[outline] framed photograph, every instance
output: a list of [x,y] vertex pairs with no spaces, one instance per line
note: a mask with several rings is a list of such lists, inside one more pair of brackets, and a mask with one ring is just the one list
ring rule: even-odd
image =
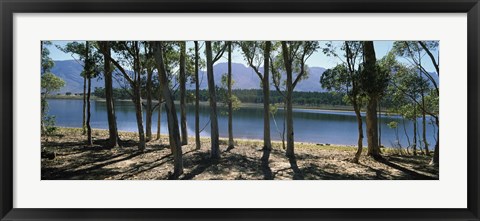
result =
[[0,220],[209,220],[213,219],[252,220],[361,220],[480,220],[479,207],[478,97],[479,93],[479,0],[359,1],[348,0],[335,2],[319,0],[294,2],[289,0],[233,1],[190,0],[170,1],[14,1],[1,0],[1,75]]

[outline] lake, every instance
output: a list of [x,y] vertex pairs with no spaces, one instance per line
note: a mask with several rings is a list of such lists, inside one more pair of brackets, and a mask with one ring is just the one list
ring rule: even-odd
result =
[[[356,145],[358,136],[356,118],[354,112],[301,109],[294,109],[293,119],[294,123],[295,142],[306,142],[327,144]],[[243,107],[233,113],[233,128],[234,138],[253,139],[263,139],[263,107]],[[56,99],[48,99],[49,107],[49,114],[56,116],[56,125],[63,127],[82,127],[82,100]],[[398,134],[399,140],[403,147],[409,146],[404,130],[406,129],[411,143],[413,139],[413,121],[405,121],[405,128],[400,117],[383,115],[380,119],[381,123],[381,141],[383,146],[392,146],[396,141],[396,130],[388,127],[388,123],[394,121],[398,122]],[[128,101],[116,101],[115,105],[118,128],[121,131],[128,131],[137,132],[137,127],[133,103]],[[98,129],[108,129],[108,124],[106,108],[106,103],[101,101],[91,101],[91,127]],[[283,131],[283,121],[284,113],[283,109],[279,109],[275,116],[277,124],[271,118],[271,140],[282,140],[279,131]],[[204,128],[200,135],[206,137],[210,136],[209,116],[209,107],[200,105],[200,128]],[[228,123],[227,115],[219,114],[226,111],[219,105],[219,113],[218,120],[221,137],[228,137],[227,127]],[[194,106],[190,104],[187,108],[187,123],[189,136],[194,136]],[[434,148],[436,129],[432,124],[430,118],[427,118],[427,139],[430,149]],[[162,135],[168,133],[165,111],[162,115],[161,130]],[[152,133],[156,134],[158,113],[155,111],[152,122]],[[421,118],[418,118],[418,142],[420,142],[422,133]],[[365,133],[364,144],[366,146],[366,131]],[[366,127],[364,118],[364,132]]]

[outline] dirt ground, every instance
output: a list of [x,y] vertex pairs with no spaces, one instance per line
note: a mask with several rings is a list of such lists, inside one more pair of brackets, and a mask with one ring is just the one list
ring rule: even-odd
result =
[[[193,136],[187,145],[183,146],[183,154],[184,173],[179,179],[208,180],[262,180],[266,179],[285,180],[297,179],[302,180],[375,180],[404,179],[438,179],[438,168],[427,165],[432,157],[422,155],[416,156],[404,155],[392,150],[383,150],[384,160],[378,161],[364,155],[360,158],[360,164],[351,163],[350,159],[355,155],[356,147],[301,143],[296,143],[296,159],[290,160],[284,155],[285,151],[281,147],[281,143],[275,141],[268,165],[261,163],[262,149],[262,141],[237,140],[235,149],[227,150],[226,140],[221,139],[221,159],[214,162],[210,161],[209,156],[210,140],[202,137],[202,146],[201,150],[195,150],[195,144]],[[42,138],[42,150],[50,152],[54,151],[57,156],[53,159],[42,158],[41,180],[157,180],[168,179],[169,175],[173,170],[173,157],[168,146],[168,137],[162,136],[160,140],[149,141],[144,153],[137,151],[135,133],[120,132],[122,142],[120,147],[106,148],[102,146],[109,133],[104,130],[93,130],[94,146],[90,147],[85,145],[86,136],[82,135],[81,129],[59,128],[56,135]]]

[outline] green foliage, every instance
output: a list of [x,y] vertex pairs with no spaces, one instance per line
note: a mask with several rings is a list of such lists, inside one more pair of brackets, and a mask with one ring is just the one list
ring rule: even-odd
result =
[[[222,102],[225,107],[228,107],[228,104],[229,100],[232,104],[232,108],[234,112],[235,111],[239,109],[241,104],[241,102],[239,98],[233,94],[233,91],[231,96],[228,95],[228,89],[227,91],[228,83],[228,76],[229,75],[226,74],[222,75],[221,82],[222,87],[220,87],[218,92],[220,100],[218,101]],[[231,85],[233,88],[234,83],[233,79],[231,82],[232,85]],[[226,112],[222,112],[222,114],[229,114]]]
[[42,120],[43,120],[44,128],[45,126],[44,134],[48,136],[53,134],[57,131],[57,127],[55,125],[55,116],[51,115],[45,115]]
[[43,92],[46,95],[54,91],[57,91],[64,87],[65,83],[60,77],[58,77],[52,73],[48,72],[44,74],[43,74],[41,78],[41,88]]
[[50,72],[51,68],[54,66],[54,62],[53,61],[49,56],[50,52],[48,48],[45,46],[48,46],[52,44],[51,41],[42,41],[41,44],[42,45],[41,52],[41,72],[42,74]]
[[392,121],[387,124],[389,128],[396,129],[398,126],[398,122],[394,121]]
[[[131,89],[115,88],[113,88],[113,95],[114,99],[123,99],[121,100],[131,99],[131,98],[130,94],[131,93]],[[93,94],[96,98],[97,97],[105,99],[106,98],[105,89],[102,87],[95,87]],[[129,92],[130,90],[130,93]]]

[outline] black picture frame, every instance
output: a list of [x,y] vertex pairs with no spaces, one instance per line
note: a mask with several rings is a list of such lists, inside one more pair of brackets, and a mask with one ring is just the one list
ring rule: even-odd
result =
[[[217,0],[86,0],[82,1],[52,0],[0,0],[1,19],[0,64],[1,69],[0,80],[1,84],[0,153],[0,220],[7,220],[155,220],[221,220],[225,219],[240,220],[375,220],[480,220],[479,209],[479,139],[479,84],[479,45],[480,5],[478,0],[335,0]],[[468,209],[462,209],[21,209],[13,208],[13,131],[14,125],[12,120],[14,115],[13,102],[13,13],[84,13],[82,12],[95,13],[150,13],[193,12],[198,13],[215,12],[262,12],[273,13],[277,12],[314,13],[412,13],[416,12],[429,13],[468,13],[468,19],[468,153]],[[371,196],[378,197],[380,201],[383,196]]]

